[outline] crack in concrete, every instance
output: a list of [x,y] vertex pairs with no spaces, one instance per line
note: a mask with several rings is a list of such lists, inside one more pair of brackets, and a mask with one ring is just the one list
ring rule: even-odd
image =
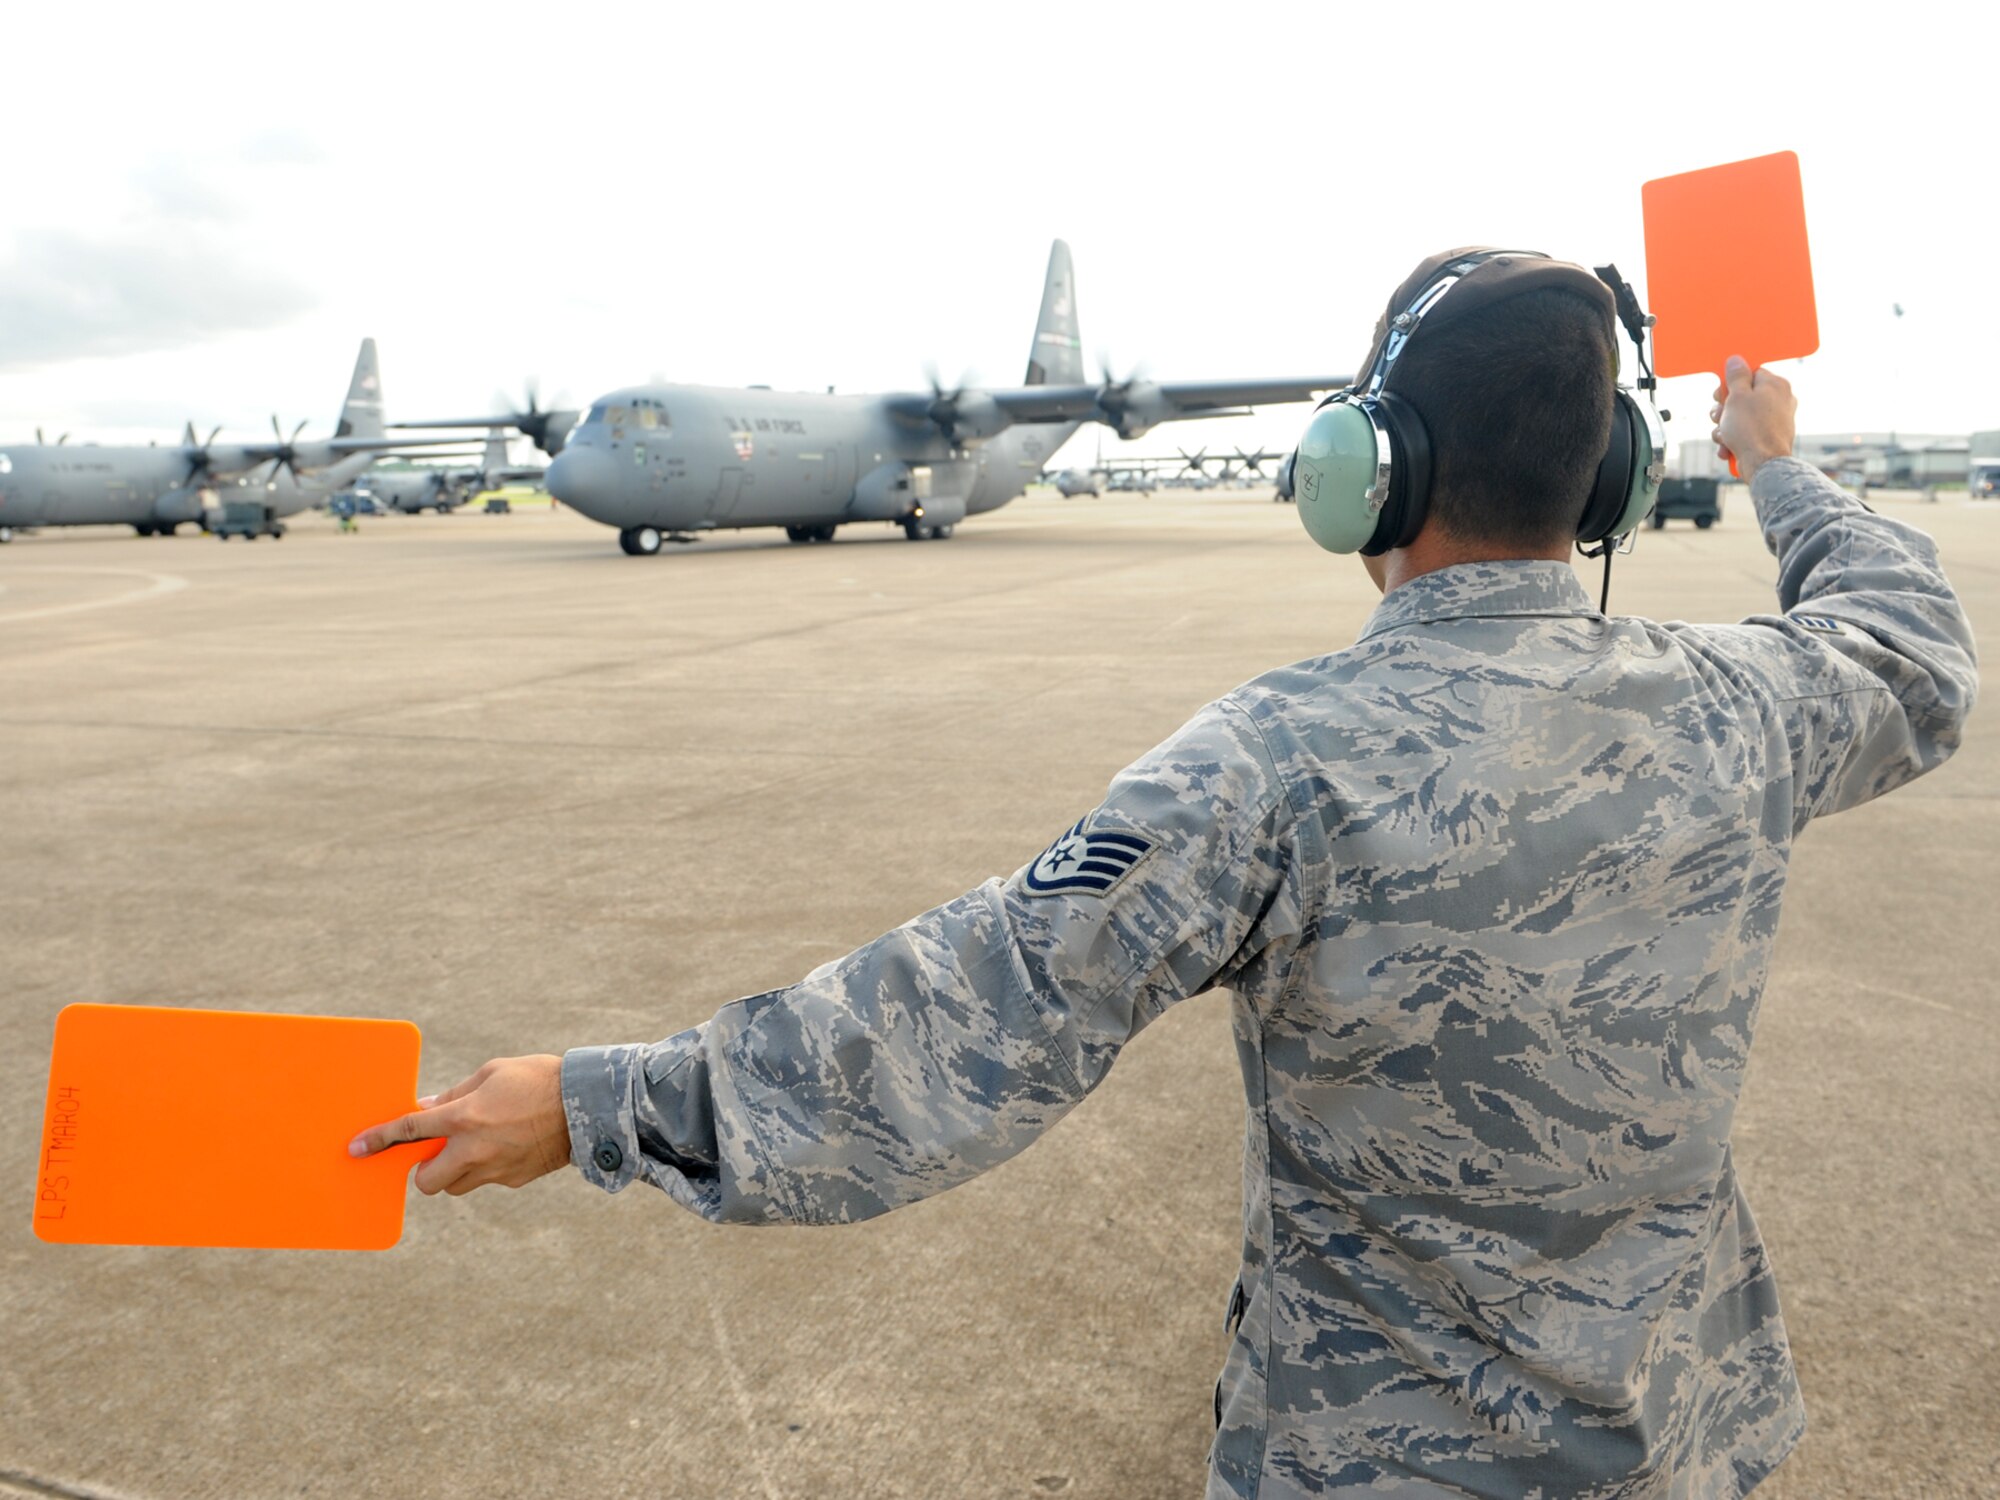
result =
[[133,1500],[119,1493],[41,1477],[10,1469],[0,1469],[0,1497],[10,1493],[35,1497],[39,1500]]

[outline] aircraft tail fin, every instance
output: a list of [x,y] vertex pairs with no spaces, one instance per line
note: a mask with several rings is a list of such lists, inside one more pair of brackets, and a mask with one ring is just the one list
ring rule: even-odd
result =
[[336,437],[376,438],[384,435],[383,409],[379,366],[375,341],[366,337],[362,342],[336,432]]
[[508,467],[508,445],[506,429],[497,427],[489,429],[481,461],[481,472],[488,476],[495,476]]
[[1031,386],[1050,384],[1069,385],[1086,383],[1077,316],[1074,277],[1069,246],[1058,238],[1052,245],[1034,343],[1023,384]]

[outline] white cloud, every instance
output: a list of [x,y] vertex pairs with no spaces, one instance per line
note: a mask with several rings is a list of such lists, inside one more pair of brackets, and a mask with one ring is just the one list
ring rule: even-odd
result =
[[20,233],[0,261],[0,368],[32,368],[75,359],[138,353],[205,341],[224,333],[275,326],[312,307],[312,293],[283,275],[243,264],[232,255],[227,236],[164,218],[160,225],[92,234],[39,230]]

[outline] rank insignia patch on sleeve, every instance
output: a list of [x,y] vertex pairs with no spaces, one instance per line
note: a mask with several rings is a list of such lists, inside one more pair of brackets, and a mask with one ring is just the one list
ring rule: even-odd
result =
[[1023,882],[1028,893],[1040,895],[1071,894],[1103,895],[1111,891],[1154,846],[1150,840],[1124,831],[1086,830],[1082,819],[1047,848],[1029,869]]
[[1830,616],[1812,614],[1794,613],[1787,616],[1790,621],[1807,629],[1820,633],[1838,635],[1842,633],[1842,622]]

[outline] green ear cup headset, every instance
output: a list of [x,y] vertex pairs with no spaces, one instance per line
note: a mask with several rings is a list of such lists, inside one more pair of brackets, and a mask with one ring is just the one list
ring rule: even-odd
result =
[[[1506,267],[1521,261],[1548,262],[1552,271],[1565,267],[1538,252],[1491,250],[1467,253],[1444,262],[1391,320],[1369,370],[1351,387],[1328,398],[1314,414],[1292,461],[1292,488],[1301,522],[1319,545],[1332,552],[1377,556],[1413,541],[1423,525],[1430,498],[1433,450],[1420,412],[1388,387],[1393,368],[1426,317],[1457,287],[1488,266]],[[1663,470],[1664,433],[1658,413],[1622,385],[1616,392],[1610,439],[1575,535],[1586,556],[1607,556],[1612,548],[1633,533],[1653,507]],[[1655,386],[1646,360],[1644,333],[1650,322],[1613,266],[1595,274],[1613,293],[1619,316],[1638,349],[1643,391]],[[1581,267],[1568,267],[1577,277],[1591,278]]]

